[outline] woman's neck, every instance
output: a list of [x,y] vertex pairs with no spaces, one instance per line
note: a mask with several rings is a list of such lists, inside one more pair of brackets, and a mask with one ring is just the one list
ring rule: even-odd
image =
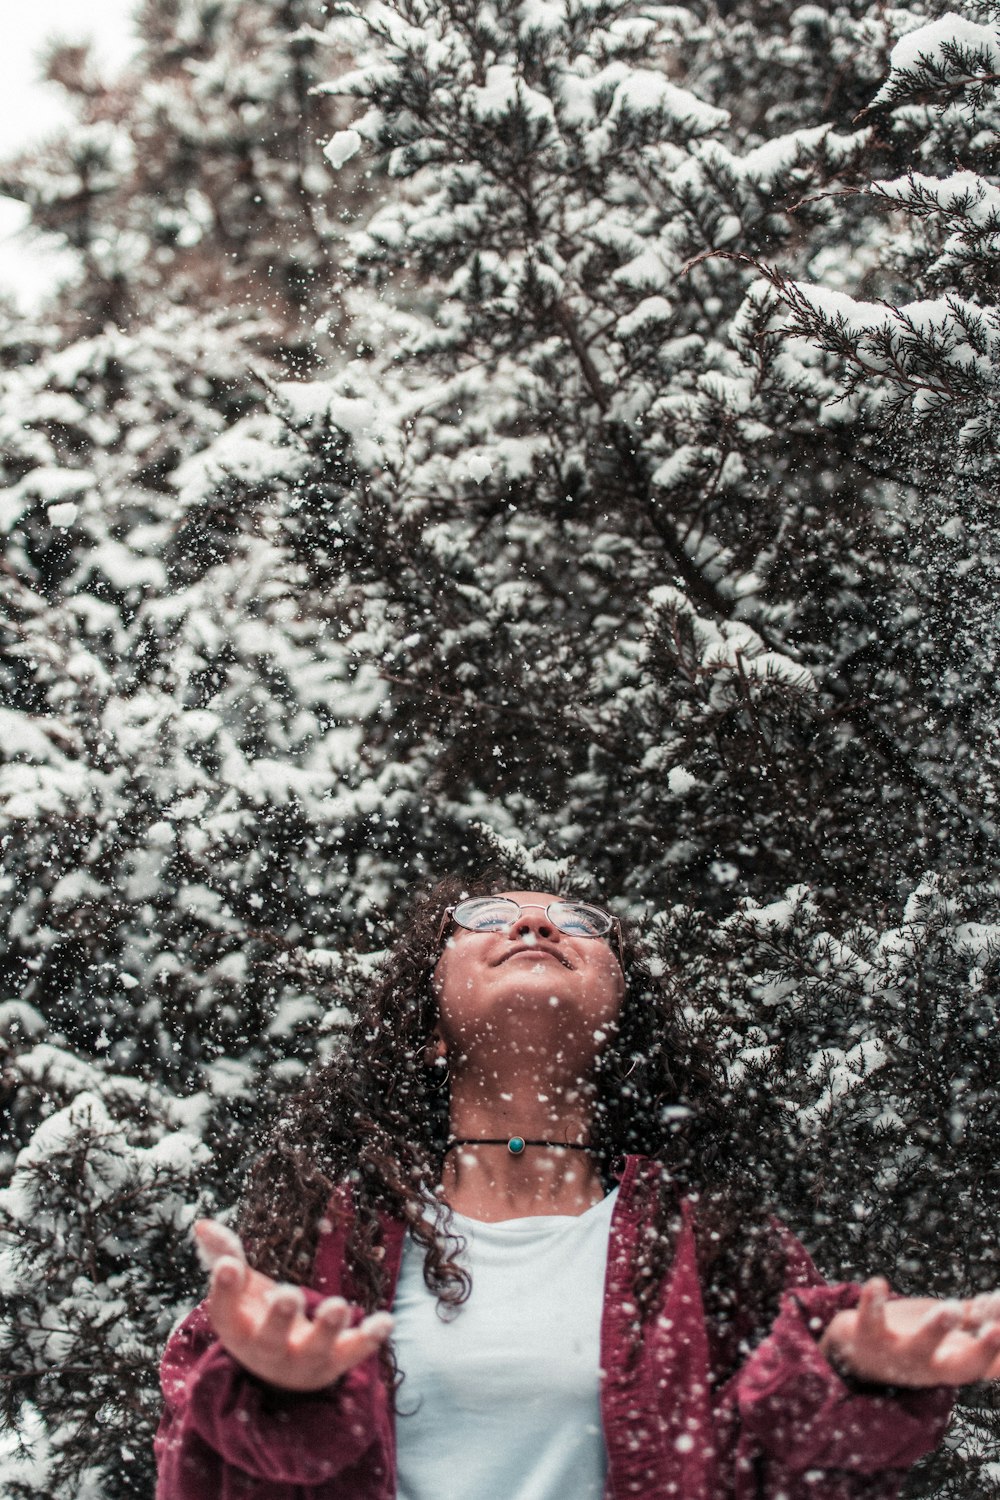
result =
[[[441,1183],[445,1199],[456,1212],[490,1223],[509,1218],[555,1214],[578,1215],[603,1198],[604,1190],[596,1160],[589,1151],[527,1145],[522,1153],[513,1155],[505,1145],[468,1144],[452,1147],[445,1157]],[[478,1071],[467,1067],[455,1070],[452,1080],[450,1123],[451,1137],[469,1141],[522,1139],[585,1144],[589,1142],[594,1086],[574,1080],[520,1076],[501,1084],[478,1076]]]

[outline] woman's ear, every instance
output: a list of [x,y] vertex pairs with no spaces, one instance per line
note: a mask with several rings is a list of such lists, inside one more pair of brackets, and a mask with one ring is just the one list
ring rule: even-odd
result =
[[435,1028],[423,1050],[423,1061],[426,1068],[431,1068],[438,1064],[446,1061],[447,1053],[447,1045],[439,1031]]

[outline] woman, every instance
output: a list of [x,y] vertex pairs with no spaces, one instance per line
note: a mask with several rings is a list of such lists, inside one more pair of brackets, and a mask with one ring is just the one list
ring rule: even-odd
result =
[[712,1500],[890,1500],[906,1467],[938,1441],[948,1413],[947,1387],[1000,1374],[1000,1298],[957,1304],[889,1298],[886,1283],[825,1287],[799,1244],[755,1208],[749,1174],[735,1172],[713,1065],[609,913],[541,891],[433,895],[417,909],[340,1053],[301,1094],[255,1169],[241,1224],[253,1270],[232,1232],[206,1221],[197,1230],[213,1275],[208,1300],[173,1334],[163,1362],[165,1414],[158,1438],[159,1500],[581,1500],[633,1496]]

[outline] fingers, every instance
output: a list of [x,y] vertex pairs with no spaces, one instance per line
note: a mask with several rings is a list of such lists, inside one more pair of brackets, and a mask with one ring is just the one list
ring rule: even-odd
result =
[[[922,1373],[918,1384],[945,1384],[957,1386],[991,1377],[991,1370],[1000,1357],[1000,1319],[990,1315],[991,1306],[996,1313],[1000,1308],[985,1300],[974,1310],[967,1301],[950,1300],[941,1303],[912,1330],[906,1342],[906,1362],[908,1369]],[[974,1314],[983,1318],[975,1328],[970,1325]]]
[[928,1381],[958,1385],[991,1377],[991,1371],[1000,1356],[1000,1298],[995,1292],[963,1301],[953,1299],[942,1302],[914,1328],[908,1340],[907,1359],[926,1369]]
[[887,1329],[885,1311],[890,1292],[889,1283],[882,1277],[873,1277],[864,1283],[861,1289],[857,1306],[857,1321],[854,1338],[856,1342],[879,1341],[885,1338]]
[[386,1313],[373,1314],[351,1329],[345,1326],[350,1316],[348,1305],[341,1298],[330,1298],[316,1309],[313,1319],[301,1332],[293,1333],[287,1347],[288,1356],[296,1362],[296,1374],[290,1378],[311,1388],[317,1388],[331,1383],[374,1354],[385,1341],[393,1327],[393,1319]]
[[383,1342],[391,1332],[394,1325],[394,1321],[391,1315],[385,1312],[378,1312],[369,1316],[359,1325],[358,1332],[365,1338],[373,1341],[376,1345]]
[[979,1336],[978,1343],[983,1368],[982,1373],[975,1378],[995,1378],[994,1369],[1000,1356],[1000,1321],[995,1321],[983,1330]]
[[994,1322],[976,1336],[960,1335],[950,1347],[947,1343],[943,1345],[933,1365],[934,1377],[937,1383],[960,1385],[985,1379],[995,1378],[1000,1372],[1000,1324]]
[[285,1284],[276,1284],[254,1274],[249,1268],[230,1257],[224,1257],[217,1263],[212,1275],[208,1304],[209,1316],[220,1338],[237,1357],[245,1360],[254,1351],[267,1358],[288,1356],[294,1352],[294,1346],[311,1327],[305,1319],[305,1296],[300,1288]]
[[341,1297],[330,1297],[318,1305],[314,1314],[314,1327],[332,1341],[336,1339],[347,1325],[350,1314],[347,1302]]
[[1000,1292],[995,1291],[979,1294],[967,1300],[964,1305],[965,1313],[962,1326],[973,1331],[984,1331],[988,1325],[1000,1319]]
[[303,1345],[313,1356],[325,1347],[336,1361],[341,1371],[351,1368],[379,1348],[393,1328],[393,1320],[388,1313],[377,1313],[369,1316],[353,1328],[346,1327],[350,1314],[347,1304],[338,1298],[331,1298],[317,1309]]
[[955,1301],[944,1301],[927,1315],[913,1330],[909,1339],[909,1355],[911,1359],[931,1361],[948,1334],[962,1325],[964,1314],[962,1303]]
[[246,1259],[242,1244],[237,1235],[225,1225],[210,1219],[201,1219],[194,1224],[194,1232],[198,1256],[205,1270],[211,1272],[223,1256],[245,1263]]
[[368,1316],[355,1328],[342,1333],[337,1342],[336,1355],[342,1371],[352,1368],[375,1353],[389,1336],[395,1323],[388,1313],[380,1312]]
[[226,1341],[243,1330],[248,1322],[241,1304],[249,1276],[248,1268],[245,1263],[227,1255],[217,1260],[212,1271],[207,1302],[207,1308],[210,1320],[217,1333]]
[[[882,1277],[876,1277],[864,1284],[859,1297],[853,1327],[837,1339],[836,1348],[852,1371],[868,1378],[903,1386],[923,1387],[943,1384],[955,1386],[978,1380],[1000,1378],[1000,1293],[992,1292],[964,1301],[938,1301],[928,1298],[904,1298],[889,1300],[889,1285]],[[843,1314],[838,1314],[826,1332],[829,1340]]]
[[957,1377],[963,1381],[1000,1379],[1000,1291],[995,1290],[970,1297],[961,1304],[962,1314],[959,1326],[972,1342],[952,1350],[952,1358],[948,1359],[949,1350],[947,1344],[941,1352],[944,1359],[939,1361],[952,1371],[960,1371]]
[[297,1320],[304,1318],[305,1310],[305,1298],[300,1288],[289,1285],[278,1285],[263,1298],[263,1314],[255,1332],[263,1347],[282,1348],[288,1345],[289,1339]]
[[978,1378],[988,1380],[1000,1380],[1000,1291],[978,1295],[967,1302],[967,1315],[966,1326],[980,1339],[985,1366]]
[[211,1280],[208,1284],[208,1294],[217,1302],[234,1302],[246,1286],[247,1280],[247,1268],[245,1260],[236,1260],[231,1256],[224,1256],[215,1263],[211,1272]]
[[206,1307],[215,1330],[226,1342],[246,1334],[255,1325],[250,1308],[253,1281],[260,1280],[249,1268],[241,1241],[230,1229],[216,1221],[204,1219],[193,1225],[199,1259],[211,1273]]

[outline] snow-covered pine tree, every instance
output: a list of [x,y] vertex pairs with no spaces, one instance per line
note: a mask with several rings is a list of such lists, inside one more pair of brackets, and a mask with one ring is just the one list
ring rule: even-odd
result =
[[[273,360],[268,413],[240,382],[165,386],[140,317],[113,400],[75,375],[82,352],[56,335],[32,387],[23,330],[8,337],[12,384],[33,402],[7,492],[41,470],[12,503],[9,558],[18,580],[15,751],[7,818],[19,836],[8,908],[22,969],[10,976],[12,1151],[27,1142],[2,1225],[19,1246],[28,1182],[50,1148],[54,1182],[66,1180],[64,1120],[77,1150],[123,1152],[147,1223],[183,1223],[197,1187],[156,1178],[145,1153],[185,1124],[215,1148],[214,1180],[225,1201],[257,1093],[285,1088],[315,1047],[319,1006],[306,996],[331,947],[377,944],[364,919],[397,911],[412,883],[443,867],[474,868],[493,847],[533,879],[552,873],[523,847],[543,844],[573,878],[657,919],[655,943],[684,1003],[717,1034],[732,1069],[734,1118],[755,1146],[753,1170],[834,1273],[883,1267],[906,1289],[966,1290],[989,1278],[998,1130],[989,1105],[997,967],[992,776],[979,746],[991,709],[983,641],[948,624],[989,563],[967,499],[941,477],[939,425],[885,442],[893,386],[879,367],[843,394],[858,322],[830,330],[831,293],[912,301],[923,241],[900,232],[907,203],[866,189],[930,170],[992,86],[967,71],[945,77],[953,120],[924,99],[876,97],[928,14],[749,3],[699,11],[595,1],[425,5],[407,2],[342,13],[322,32],[329,56],[358,58],[329,97],[354,102],[327,154],[343,171],[386,170],[384,203],[354,238],[328,301],[351,314],[351,346],[321,380],[288,384]],[[7,1339],[15,1409],[35,1422],[39,1467],[19,1473],[31,1500],[127,1482],[58,1435],[93,1412],[75,1366],[103,1350],[41,1245],[54,1290],[46,1328],[76,1330],[65,1368],[34,1376],[39,1310],[13,1272]],[[969,1498],[989,1493],[997,1430],[967,1410],[959,1442],[913,1492]],[[162,569],[123,601],[122,578],[85,590],[87,559],[107,538]],[[130,467],[132,371],[167,453],[155,475]],[[88,533],[52,537],[74,499],[81,453],[103,469]],[[141,1347],[155,1326],[117,1286],[119,1327]],[[54,653],[61,641],[100,665],[80,685]],[[188,1295],[186,1267],[156,1290],[166,1310]],[[119,1420],[144,1456],[150,1406]],[[83,392],[84,416],[69,421],[42,401]],[[157,1090],[134,1111],[123,1073]],[[232,359],[231,318],[208,366]],[[170,368],[207,325],[193,316]],[[143,1455],[126,1481],[150,1492]],[[109,998],[106,979],[139,979]],[[99,280],[85,267],[79,306]],[[92,1070],[72,1082],[72,1054]],[[73,1102],[95,1093],[105,1114]]]
[[[995,665],[1000,647],[995,601],[1000,572],[994,513],[998,472],[996,401],[1000,321],[996,284],[1000,208],[994,148],[1000,126],[996,85],[1000,57],[996,8],[981,7],[978,20],[950,15],[904,34],[891,51],[889,76],[862,117],[887,147],[855,187],[874,221],[867,254],[871,265],[860,287],[852,276],[835,289],[772,275],[772,292],[787,315],[786,335],[803,336],[832,356],[839,378],[831,412],[861,434],[873,464],[902,483],[892,514],[894,563],[908,609],[883,626],[892,665],[877,693],[905,700],[916,758],[938,784],[946,764],[957,799],[967,806],[981,848],[995,850],[998,777]],[[936,684],[931,702],[908,691],[912,679]]]
[[[570,847],[610,886],[655,902],[664,894],[761,893],[788,879],[810,879],[846,905],[880,898],[925,863],[986,867],[997,845],[961,715],[950,715],[955,638],[938,630],[934,670],[907,649],[924,599],[906,551],[914,525],[914,454],[890,455],[858,413],[837,408],[834,364],[806,340],[784,341],[753,293],[751,255],[788,279],[841,254],[847,263],[879,263],[878,234],[854,194],[887,155],[871,126],[813,124],[821,64],[803,16],[785,17],[794,44],[747,65],[761,102],[732,118],[665,75],[682,62],[702,87],[732,80],[724,58],[747,49],[749,19],[644,14],[623,5],[460,7],[407,4],[358,12],[344,40],[372,63],[330,85],[368,104],[353,130],[406,186],[354,238],[353,285],[424,284],[434,308],[389,334],[381,382],[401,385],[399,458],[380,481],[365,475],[366,504],[408,528],[381,585],[401,627],[379,725],[389,753],[421,760],[418,782],[487,790],[508,809],[507,831],[543,832],[558,851]],[[874,92],[872,51],[889,54],[890,33],[839,11],[839,102]],[[420,742],[420,699],[433,712],[433,735]],[[295,511],[294,530],[329,523]],[[378,536],[361,538],[378,568]],[[790,129],[802,97],[806,125]]]
[[356,214],[365,197],[364,183],[347,168],[338,182],[328,170],[321,149],[343,114],[342,106],[315,91],[315,86],[346,61],[322,36],[330,7],[321,0],[276,0],[256,3],[146,0],[136,6],[137,59],[111,86],[101,79],[86,48],[53,44],[46,71],[77,117],[70,127],[3,167],[2,190],[28,205],[34,229],[57,237],[74,251],[78,268],[52,309],[63,327],[99,332],[109,320],[117,326],[146,325],[166,302],[228,311],[235,321],[250,313],[254,324],[243,332],[252,355],[307,369],[329,349],[329,332],[340,324],[340,310],[329,289],[341,223]]
[[[997,1130],[994,1087],[1000,1042],[995,1019],[1000,984],[1000,913],[995,880],[978,888],[929,876],[917,885],[894,922],[831,924],[808,886],[791,887],[782,899],[760,905],[751,899],[722,921],[679,903],[654,921],[654,946],[691,1021],[713,1037],[728,1065],[736,1137],[753,1145],[749,1158],[762,1196],[800,1228],[826,1274],[851,1279],[879,1268],[904,1292],[962,1295],[996,1286],[1000,1273],[994,1226],[998,1207]],[[903,1492],[911,1500],[968,1500],[997,1492],[995,1458],[1000,1431],[995,1387],[964,1391],[948,1439],[908,1480]],[[735,1171],[747,1170],[747,1152],[736,1152]]]
[[[0,1192],[4,1245],[0,1261],[0,1303],[6,1323],[0,1409],[11,1428],[29,1439],[30,1448],[0,1458],[4,1495],[13,1500],[52,1494],[132,1497],[150,1493],[147,1436],[157,1417],[157,1391],[149,1376],[178,1311],[178,1301],[198,1283],[188,1233],[199,1199],[198,1176],[211,1152],[201,1137],[207,1095],[181,1102],[132,1077],[116,1077],[45,1043],[22,1060],[22,1078],[33,1073],[50,1110],[20,1155],[11,1183]],[[26,1384],[35,1399],[26,1409],[22,1397]],[[52,1107],[58,1095],[69,1099],[61,1110]]]
[[[78,273],[38,319],[4,319],[0,461],[3,596],[0,783],[4,931],[0,1033],[3,1284],[3,1416],[31,1453],[0,1452],[0,1490],[10,1495],[150,1494],[157,1346],[197,1286],[185,1226],[213,1183],[237,1182],[265,1100],[293,1084],[323,1039],[324,1002],[309,993],[350,966],[339,951],[356,907],[332,914],[316,860],[336,858],[340,787],[376,682],[351,668],[326,612],[303,614],[296,568],[253,502],[288,482],[290,458],[263,417],[267,385],[316,357],[312,284],[324,281],[341,208],[349,215],[358,195],[317,166],[339,108],[327,99],[301,103],[323,7],[264,3],[227,12],[192,4],[146,8],[144,49],[121,87],[110,93],[57,57],[54,65],[80,104],[80,128],[7,174],[45,232],[61,232],[78,257]],[[236,245],[211,217],[215,210],[242,227]],[[335,296],[320,299],[328,327],[339,317]],[[312,950],[308,974],[298,956],[303,932]]]
[[[228,509],[227,486],[264,485],[269,466],[289,456],[254,436],[254,416],[227,417],[233,344],[181,316],[132,335],[114,330],[48,353],[6,378],[3,768],[4,998],[17,999],[2,1041],[5,1177],[20,1146],[53,1148],[47,1176],[36,1153],[33,1192],[52,1191],[57,1222],[49,1239],[33,1242],[33,1265],[62,1308],[73,1288],[76,1248],[105,1229],[61,1185],[75,1163],[57,1159],[47,1117],[67,1107],[99,1159],[112,1126],[120,1169],[109,1206],[138,1192],[155,1220],[157,1195],[181,1191],[176,1183],[144,1167],[152,1127],[147,1091],[165,1088],[202,1101],[192,1118],[213,1147],[213,1178],[238,1177],[260,1101],[294,1082],[316,1049],[324,1009],[284,967],[305,933],[314,947],[335,927],[316,870],[317,850],[335,841],[342,767],[353,768],[358,731],[348,721],[365,685],[355,674],[351,701],[342,649],[321,618],[302,619],[294,574],[266,534]],[[147,1494],[156,1366],[147,1360],[137,1396],[129,1344],[102,1338],[98,1292],[81,1302],[61,1345],[66,1381],[54,1387],[33,1338],[37,1305],[17,1294],[5,1327],[4,1384],[8,1413],[27,1395],[60,1441],[31,1469],[33,1493],[76,1495],[82,1464],[93,1480]],[[157,1303],[143,1314],[159,1337],[194,1289],[189,1259],[136,1232],[140,1283],[154,1287]],[[90,1437],[97,1346],[107,1362],[99,1386],[109,1445],[95,1456]],[[30,1201],[22,1194],[0,1205],[0,1228],[19,1250]],[[75,1060],[89,1064],[85,1093],[107,1075],[103,1111],[75,1109]],[[224,426],[229,435],[229,458],[211,482],[196,450]],[[141,453],[175,445],[162,483],[142,475]],[[109,1459],[124,1427],[140,1457],[125,1471]],[[60,1214],[85,1218],[65,1261]],[[124,1073],[147,1092],[122,1092],[114,1077]],[[145,1291],[118,1310],[138,1318]],[[95,1245],[97,1281],[113,1273]],[[183,1214],[165,1217],[183,1235]]]

